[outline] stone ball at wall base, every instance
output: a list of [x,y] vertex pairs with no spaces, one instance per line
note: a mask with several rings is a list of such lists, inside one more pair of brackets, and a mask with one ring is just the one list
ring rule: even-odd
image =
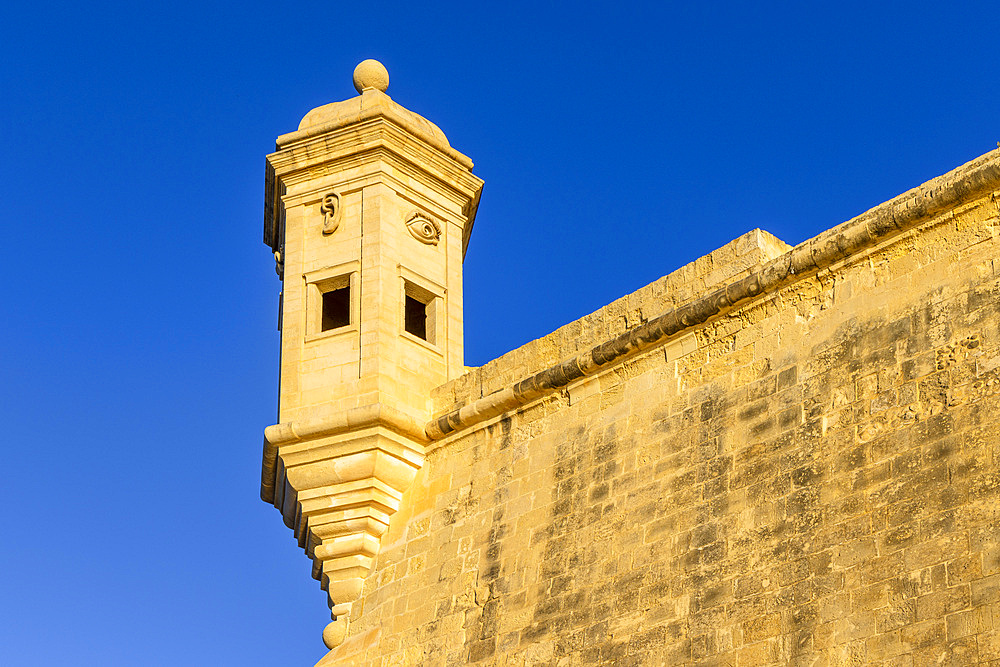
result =
[[337,620],[330,622],[324,629],[322,635],[323,641],[327,648],[331,650],[342,643],[346,637],[347,625],[347,617],[342,617]]

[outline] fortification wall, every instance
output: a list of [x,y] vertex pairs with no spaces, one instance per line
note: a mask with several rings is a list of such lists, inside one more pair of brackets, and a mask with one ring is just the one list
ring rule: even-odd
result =
[[[972,187],[969,164],[920,190],[929,204],[904,216],[898,199],[861,218],[868,242],[844,244],[835,261],[816,261],[812,271],[793,271],[736,300],[704,321],[686,319],[682,328],[502,415],[463,422],[431,444],[426,461],[383,538],[378,562],[352,611],[349,637],[320,664],[545,665],[987,664],[1000,658],[1000,252],[997,185]],[[439,415],[453,413],[641,322],[714,290],[711,279],[682,284],[687,268],[439,389]],[[733,285],[805,252],[820,256],[808,242],[776,258],[783,248],[753,231],[752,262],[712,262],[722,283]],[[857,219],[830,231],[852,239]],[[991,154],[976,162],[996,171],[1000,156]],[[878,228],[887,211],[896,228]]]
[[718,249],[619,299],[586,316],[567,324],[546,336],[532,341],[503,355],[481,367],[472,368],[464,375],[439,387],[433,394],[440,412],[452,407],[498,391],[534,373],[584,351],[646,322],[667,310],[687,304],[726,284],[743,278],[769,261],[788,251],[790,246],[762,229],[754,229]]

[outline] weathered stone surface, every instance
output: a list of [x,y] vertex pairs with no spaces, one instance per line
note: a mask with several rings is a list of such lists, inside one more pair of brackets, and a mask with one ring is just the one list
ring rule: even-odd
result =
[[[889,237],[830,269],[790,281],[694,328],[694,344],[680,351],[658,343],[586,378],[586,388],[550,392],[435,444],[391,525],[351,626],[353,633],[381,627],[382,638],[357,664],[964,664],[986,664],[1000,656],[994,635],[1000,599],[1000,475],[997,464],[1000,392],[1000,276],[995,272],[997,207],[990,192]],[[439,389],[439,411],[477,399],[495,376],[514,377],[499,361]],[[601,344],[575,322],[564,333],[579,347]],[[516,351],[504,358],[521,374],[533,358]],[[424,521],[428,528],[415,552],[414,523]],[[532,348],[567,344],[540,340]]]

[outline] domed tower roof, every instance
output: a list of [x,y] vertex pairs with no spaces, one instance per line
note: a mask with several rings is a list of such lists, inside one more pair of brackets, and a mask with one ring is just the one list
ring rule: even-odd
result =
[[389,81],[388,73],[382,64],[374,60],[365,60],[355,68],[353,79],[355,87],[360,94],[347,100],[327,104],[313,109],[304,116],[299,125],[298,131],[280,136],[276,142],[279,148],[307,138],[378,117],[386,118],[445,153],[467,168],[473,167],[470,159],[451,147],[446,136],[438,126],[425,118],[393,101],[386,93]]
[[[313,150],[310,146],[317,141],[321,143],[327,138],[380,124],[395,127],[411,140],[417,139],[455,163],[460,169],[470,171],[474,165],[470,158],[451,147],[447,138],[439,127],[425,118],[393,101],[386,93],[389,82],[388,72],[382,64],[374,60],[365,60],[354,69],[353,84],[360,94],[353,98],[320,106],[309,111],[302,119],[296,131],[280,135],[276,141],[276,151],[281,152],[294,148],[297,159],[307,159]],[[280,241],[280,223],[276,216],[280,191],[275,187],[273,167],[269,162],[265,191],[264,242],[277,252]],[[471,204],[469,220],[465,231],[467,244],[479,197]]]
[[350,99],[321,106],[309,111],[299,124],[299,131],[321,126],[325,131],[358,122],[377,115],[381,115],[395,120],[411,131],[415,131],[438,148],[450,148],[447,138],[441,130],[432,122],[396,103],[385,93],[389,83],[388,72],[382,64],[375,60],[368,59],[362,62],[355,68],[353,78],[354,85],[360,95]]

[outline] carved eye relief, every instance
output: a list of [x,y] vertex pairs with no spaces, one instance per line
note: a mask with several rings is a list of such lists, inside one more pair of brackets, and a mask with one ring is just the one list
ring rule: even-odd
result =
[[423,243],[431,245],[437,245],[440,239],[442,232],[438,223],[426,216],[420,213],[413,213],[407,220],[405,224],[412,236]]
[[326,236],[336,231],[340,224],[341,212],[341,205],[340,196],[332,192],[324,195],[320,209],[324,216],[324,220],[322,232]]

